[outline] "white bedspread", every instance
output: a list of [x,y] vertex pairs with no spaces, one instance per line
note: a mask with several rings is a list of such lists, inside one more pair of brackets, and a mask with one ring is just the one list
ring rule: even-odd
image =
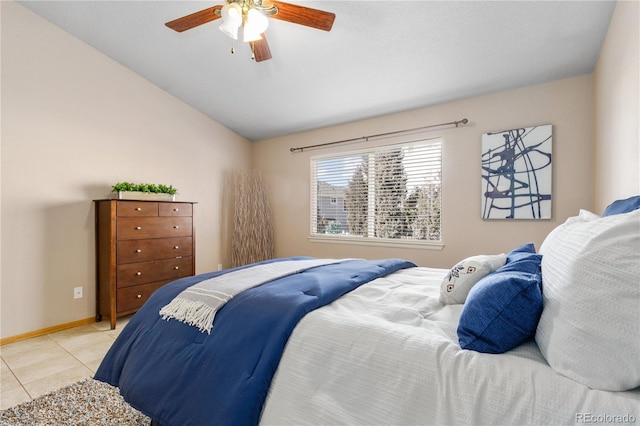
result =
[[586,423],[627,424],[640,422],[640,389],[621,393],[592,390],[554,372],[547,364],[533,341],[500,356],[461,350],[457,342],[456,328],[462,305],[443,305],[438,302],[439,286],[448,269],[410,268],[362,286],[333,303],[306,315],[292,334],[271,387],[260,424],[281,425],[338,425],[506,425],[581,424]]

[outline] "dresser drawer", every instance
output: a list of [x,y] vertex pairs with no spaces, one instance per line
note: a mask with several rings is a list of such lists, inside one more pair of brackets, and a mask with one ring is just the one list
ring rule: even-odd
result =
[[117,290],[117,301],[116,312],[123,312],[137,310],[146,302],[153,292],[169,282],[166,280],[140,285],[124,288]]
[[118,201],[117,204],[116,215],[119,217],[153,217],[158,216],[158,203],[154,202],[125,201],[124,201]]
[[118,241],[116,250],[117,264],[121,264],[139,262],[160,259],[165,259],[186,256],[191,256],[193,253],[193,237],[177,237],[175,238],[147,239],[135,240],[126,240]]
[[179,258],[166,259],[118,265],[116,266],[116,286],[120,288],[167,279],[172,280],[183,277],[193,275],[193,259],[191,255]]
[[117,221],[116,230],[117,240],[157,238],[171,237],[192,236],[192,217],[158,217],[152,218],[122,217]]
[[159,203],[158,210],[159,216],[192,216],[193,212],[193,205],[190,203],[185,203],[173,202],[171,203]]

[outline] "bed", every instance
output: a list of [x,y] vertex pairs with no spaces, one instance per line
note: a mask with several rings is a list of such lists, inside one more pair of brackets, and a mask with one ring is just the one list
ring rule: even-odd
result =
[[[267,425],[372,424],[425,425],[637,423],[640,416],[640,214],[640,196],[612,204],[601,217],[584,210],[553,230],[538,249],[528,242],[504,254],[471,256],[448,269],[422,268],[401,259],[315,259],[307,257],[276,259],[240,268],[181,279],[158,290],[124,328],[94,376],[119,388],[126,401],[161,425],[263,424]],[[167,312],[177,299],[200,299],[207,288],[231,287],[240,280],[242,291],[217,299],[208,327]]]

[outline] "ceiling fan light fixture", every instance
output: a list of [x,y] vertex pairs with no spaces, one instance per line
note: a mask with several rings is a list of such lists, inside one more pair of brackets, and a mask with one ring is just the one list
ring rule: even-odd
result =
[[236,41],[238,38],[238,29],[242,24],[243,18],[242,7],[236,3],[229,3],[222,7],[221,11],[221,15],[223,22],[219,27],[221,31]]
[[265,32],[268,27],[269,23],[268,18],[261,12],[254,8],[252,8],[247,12],[246,21],[243,26],[244,36],[242,41],[247,42],[256,41],[262,39],[261,34]]
[[[335,17],[334,13],[274,0],[224,0],[225,5],[216,5],[181,17],[165,23],[168,28],[180,33],[218,19],[223,20],[219,29],[234,40],[238,40],[239,27],[243,27],[243,41],[249,43],[255,62],[261,62],[272,58],[271,52],[265,36],[270,17],[300,25],[325,31],[331,31]],[[266,6],[263,1],[267,2]]]

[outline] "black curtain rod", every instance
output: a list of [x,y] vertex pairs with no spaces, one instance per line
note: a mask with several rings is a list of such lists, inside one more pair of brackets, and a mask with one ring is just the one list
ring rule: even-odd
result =
[[380,137],[387,136],[421,130],[435,127],[439,127],[449,125],[455,125],[456,128],[460,126],[468,123],[468,118],[464,118],[460,120],[432,125],[390,132],[377,134],[373,135],[354,138],[331,142],[301,147],[290,148],[291,153],[301,152],[307,149],[323,147],[338,144],[352,142],[363,140],[367,141],[371,138],[375,138]]

